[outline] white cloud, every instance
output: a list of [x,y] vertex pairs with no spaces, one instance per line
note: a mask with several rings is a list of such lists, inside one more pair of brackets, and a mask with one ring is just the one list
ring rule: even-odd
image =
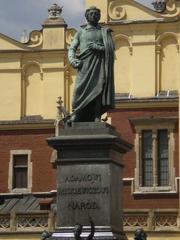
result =
[[35,29],[41,29],[41,25],[48,16],[48,9],[53,3],[57,3],[58,5],[63,6],[63,11],[62,16],[68,24],[69,26],[76,27],[84,23],[84,13],[83,15],[84,9],[84,0],[53,0],[55,1],[49,0],[13,0],[15,1],[9,0],[0,0],[1,7],[0,12],[0,33],[4,34],[17,39],[17,41],[20,37],[21,32],[25,29],[29,32]]
[[[1,9],[0,10],[0,33],[7,35],[16,39],[20,39],[20,35],[25,28],[29,32],[35,29],[41,29],[41,25],[48,16],[48,9],[52,4],[56,3],[63,7],[62,17],[64,18],[67,23],[69,27],[74,27],[76,28],[81,25],[85,23],[85,19],[84,14],[85,9],[84,4],[85,0],[0,0]],[[139,0],[139,2],[144,3],[151,3],[151,0]],[[96,0],[99,1],[101,0]]]

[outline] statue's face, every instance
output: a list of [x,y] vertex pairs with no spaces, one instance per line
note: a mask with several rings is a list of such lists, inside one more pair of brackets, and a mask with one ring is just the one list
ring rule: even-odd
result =
[[93,9],[89,11],[87,15],[87,20],[88,22],[93,24],[97,24],[100,19],[100,16],[99,11],[95,10],[97,9]]

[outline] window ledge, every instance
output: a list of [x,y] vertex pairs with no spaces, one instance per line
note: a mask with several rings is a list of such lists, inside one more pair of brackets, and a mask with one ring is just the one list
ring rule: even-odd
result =
[[175,191],[160,191],[156,190],[158,191],[137,191],[133,192],[133,195],[149,195],[156,194],[154,195],[168,194],[166,195],[176,194],[179,192]]
[[27,188],[14,188],[16,189],[12,189],[11,192],[12,193],[31,193],[31,190]]

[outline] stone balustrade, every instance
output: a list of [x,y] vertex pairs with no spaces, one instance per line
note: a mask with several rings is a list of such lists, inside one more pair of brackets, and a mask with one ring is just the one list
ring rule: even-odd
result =
[[[169,231],[180,232],[180,217],[177,209],[152,209],[154,210],[146,209],[125,209],[123,219],[124,227],[124,231],[127,232],[135,231],[139,227],[145,229],[143,230],[153,232],[165,231]],[[49,231],[53,231],[55,224],[55,214],[51,211],[35,211],[37,212],[19,213],[12,212],[9,214],[0,213],[0,233],[17,232],[41,232],[45,230]]]
[[52,231],[54,228],[54,223],[55,217],[52,211],[38,211],[36,212],[20,213],[19,211],[18,213],[12,212],[9,214],[0,214],[0,232],[33,232],[33,231],[37,232],[41,232],[45,230]]
[[178,212],[178,209],[151,209],[153,210],[147,209],[127,209],[125,210],[124,211],[124,218],[123,216],[124,230],[127,231],[133,231],[138,228],[142,228],[147,231],[180,231],[180,224]]

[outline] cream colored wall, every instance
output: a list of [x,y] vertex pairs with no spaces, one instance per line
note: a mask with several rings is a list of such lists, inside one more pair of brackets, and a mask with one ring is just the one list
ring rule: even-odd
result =
[[[51,118],[56,118],[56,102],[58,97],[61,96],[64,101],[64,93],[65,89],[64,82],[64,73],[65,69],[64,62],[64,53],[58,50],[55,52],[49,52],[41,53],[40,56],[36,56],[35,60],[38,62],[34,62],[32,56],[28,56],[23,60],[24,66],[28,65],[28,67],[25,67],[25,76],[27,76],[26,71],[27,73],[34,63],[36,66],[36,72],[30,76],[32,79],[32,83],[35,82],[34,89],[33,91],[33,87],[30,89],[32,94],[30,94],[31,102],[28,103],[26,93],[25,94],[23,102],[25,104],[24,109],[24,115],[32,115],[26,111],[29,109],[34,109],[34,115],[40,115],[46,119]],[[23,80],[27,83],[27,77]],[[33,106],[37,106],[35,110]],[[29,64],[30,61],[30,66]],[[38,72],[39,69],[39,74]],[[26,88],[26,83],[25,86]],[[28,91],[28,86],[27,89]]]
[[115,70],[115,89],[117,93],[129,93],[135,97],[153,97],[156,93],[156,76],[155,53],[155,26],[147,26],[131,25],[131,27],[125,27],[121,25],[117,27],[111,26],[116,47]]
[[29,116],[30,115],[37,115],[38,112],[41,116],[42,114],[43,95],[43,82],[40,76],[39,69],[36,65],[30,65],[26,72],[25,84],[26,98],[26,100],[25,115]]
[[[128,93],[135,97],[153,97],[163,90],[178,90],[178,80],[180,76],[179,44],[180,40],[179,35],[179,22],[169,23],[171,24],[153,22],[149,23],[141,22],[137,25],[137,20],[142,20],[146,21],[167,17],[157,13],[129,0],[119,0],[111,1],[103,0],[99,1],[95,0],[85,0],[85,8],[95,5],[101,9],[101,22],[108,22],[110,27],[113,31],[113,37],[116,45],[115,60],[115,89],[117,93]],[[70,110],[72,96],[75,77],[76,73],[68,65],[66,57],[67,56],[65,39],[66,31],[66,26],[49,25],[45,25],[42,31],[37,31],[31,34],[29,43],[25,44],[19,43],[11,39],[0,35],[0,43],[2,42],[2,46],[0,45],[0,50],[8,50],[7,52],[0,55],[0,80],[1,84],[0,95],[0,101],[4,103],[0,107],[0,120],[16,120],[27,115],[40,115],[45,118],[56,118],[56,101],[58,96],[61,96],[67,109]],[[125,22],[131,18],[131,22]],[[177,12],[174,9],[173,14]],[[170,19],[168,14],[167,19]]]
[[54,27],[45,27],[43,30],[43,49],[64,49],[65,47],[65,33],[64,28]]
[[[161,63],[160,68],[161,66],[161,68],[160,89],[165,90],[170,90],[177,89],[178,87],[179,71],[178,73],[179,66],[178,62],[179,54],[176,45],[177,43],[175,38],[173,37],[166,37],[162,42],[162,46],[160,59]],[[173,62],[172,60],[173,58]]]
[[46,72],[44,79],[44,92],[43,111],[44,111],[43,116],[46,118],[55,118],[56,116],[56,103],[58,96],[61,96],[63,100],[64,98],[64,74],[63,72],[55,71],[53,73],[51,72]]
[[65,90],[65,57],[66,53],[65,46],[65,26],[62,25],[58,26],[52,24],[47,26],[41,31],[30,34],[30,39],[27,44],[19,43],[12,39],[0,35],[0,50],[4,51],[0,55],[0,102],[2,103],[0,106],[0,120],[20,120],[22,117],[36,115],[40,115],[46,119],[54,119],[57,113],[56,106],[56,102],[59,96],[61,96],[64,102]]
[[6,35],[0,34],[0,50],[8,50],[6,49],[10,50],[15,49],[13,50],[17,49],[15,50],[21,50],[23,45],[22,43],[21,45],[21,43],[14,40],[5,36]]
[[114,68],[115,74],[115,86],[116,92],[130,93],[128,92],[131,91],[132,87],[131,85],[132,83],[131,71],[132,63],[132,59],[131,52],[129,48],[129,42],[125,39],[120,36],[115,40],[116,53],[115,54],[115,64]]
[[[116,46],[115,73],[115,88],[117,93],[128,92],[135,97],[152,97],[156,95],[159,91],[178,90],[178,80],[180,76],[179,67],[179,53],[177,41],[180,41],[174,37],[176,36],[164,36],[164,38],[160,44],[155,40],[159,37],[157,30],[162,27],[155,24],[150,25],[152,26],[143,25],[145,26],[131,26],[128,33],[123,29],[124,27],[119,26],[119,28],[110,26],[114,31],[113,35],[115,40]],[[165,32],[170,32],[174,33],[173,29],[171,30],[167,24]],[[158,59],[158,46],[160,46],[160,53]],[[126,39],[121,40],[125,35]],[[130,48],[132,43],[132,49]]]
[[5,235],[0,235],[0,239],[3,240],[29,240],[27,239],[33,240],[37,240],[41,239],[41,233],[37,234],[29,234],[31,233],[23,234],[17,234],[17,233],[13,235],[6,234],[8,235],[4,234]]
[[[18,119],[19,117],[20,112],[21,94],[21,88],[20,84],[21,80],[21,76],[20,71],[21,71],[20,66],[20,60],[21,54],[14,53],[10,54],[1,53],[0,56],[0,103],[1,101],[0,110],[0,118],[3,119],[9,120],[13,118],[14,118]],[[1,49],[4,46],[0,46]],[[1,40],[0,38],[0,42],[1,44]]]
[[20,108],[21,102],[21,88],[20,81],[21,83],[20,73],[14,72],[8,72],[10,73],[4,72],[0,72],[0,87],[1,85],[0,92],[0,101],[1,105],[0,106],[0,119],[2,120],[6,120],[19,119],[20,115],[21,107]]
[[70,72],[71,70],[71,75],[68,82],[69,82],[69,103],[68,110],[71,111],[72,111],[72,106],[71,106],[74,88],[74,85],[76,77],[77,71],[71,68]]
[[41,60],[34,64],[35,63],[30,64],[25,71],[24,86],[24,95],[23,99],[24,109],[24,115],[40,115],[46,119],[51,118],[56,118],[56,102],[58,97],[61,96],[64,100],[64,93],[65,89],[64,82],[64,59],[62,53],[59,52],[59,54],[46,53],[41,55]]
[[[113,36],[116,48],[115,56],[115,89],[116,93],[128,93],[134,97],[154,97],[161,91],[178,90],[178,83],[180,76],[180,69],[179,71],[180,59],[179,46],[180,41],[178,23],[174,21],[173,23],[160,23],[153,21],[146,23],[146,21],[157,19],[161,17],[165,17],[153,11],[143,7],[129,0],[116,0],[109,3],[107,17],[109,20],[109,26],[113,31]],[[145,21],[137,24],[137,20],[143,20]],[[129,16],[131,16],[131,22],[126,24],[129,20]],[[118,25],[117,20],[121,20]]]

